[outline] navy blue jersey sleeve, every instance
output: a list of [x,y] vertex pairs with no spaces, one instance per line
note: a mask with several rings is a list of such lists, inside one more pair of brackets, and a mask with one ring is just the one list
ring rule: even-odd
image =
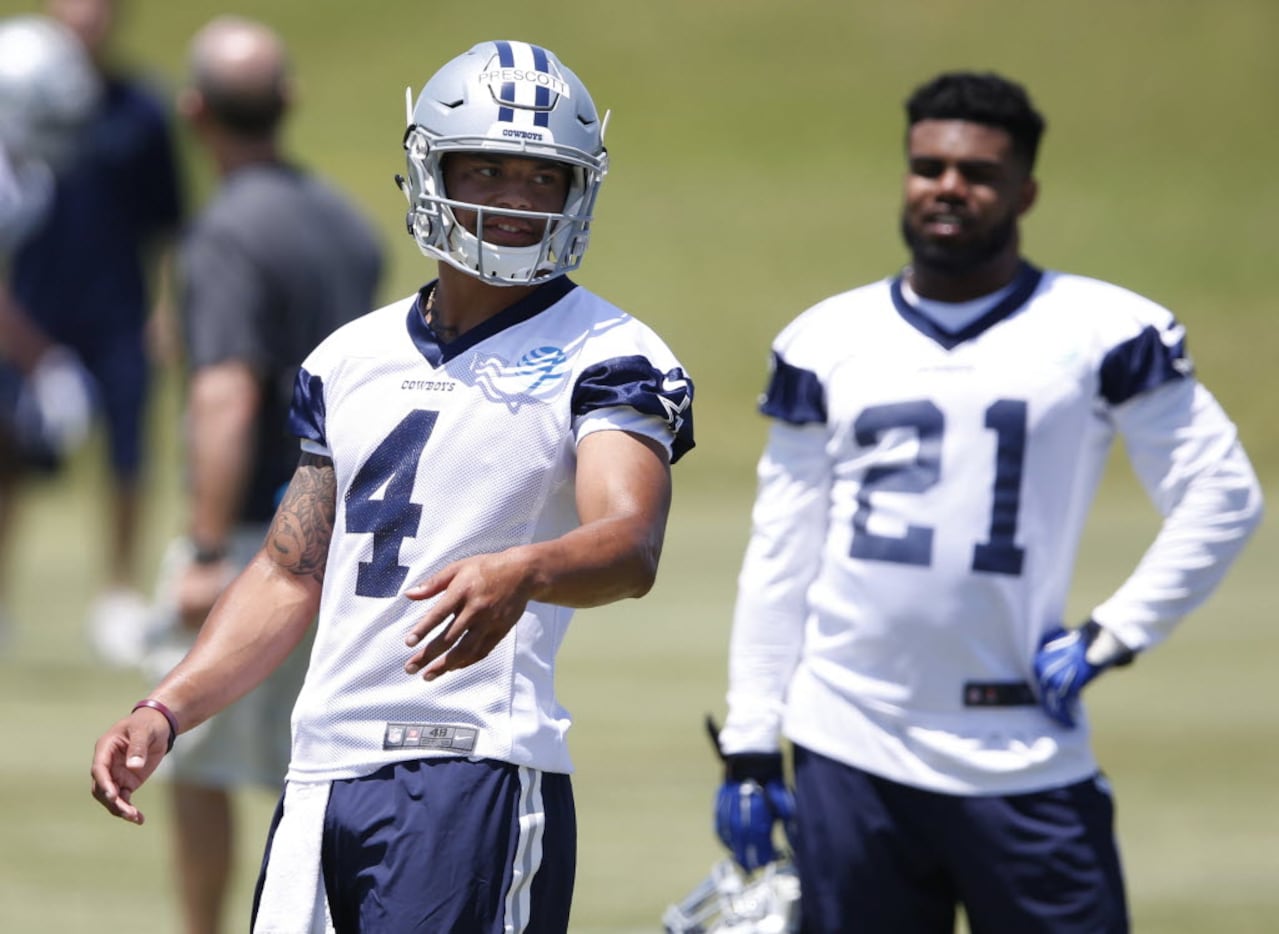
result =
[[827,416],[825,392],[817,373],[788,364],[778,353],[774,352],[772,373],[766,390],[760,402],[759,409],[762,414],[796,425],[825,423]]
[[571,405],[574,416],[580,416],[597,409],[621,406],[628,406],[644,414],[656,416],[666,421],[672,433],[671,458],[672,464],[694,446],[692,404],[694,388],[691,380],[679,366],[662,373],[645,357],[636,355],[614,358],[594,364],[583,371],[574,388]]
[[1193,367],[1186,352],[1184,329],[1173,321],[1163,333],[1153,326],[1146,326],[1134,337],[1117,345],[1106,354],[1100,367],[1100,390],[1103,397],[1109,404],[1116,405],[1173,380],[1185,378],[1193,374]]
[[298,438],[312,441],[327,448],[328,444],[325,434],[325,420],[326,416],[323,389],[323,380],[319,377],[300,367],[294,384],[293,395],[288,415],[288,431]]

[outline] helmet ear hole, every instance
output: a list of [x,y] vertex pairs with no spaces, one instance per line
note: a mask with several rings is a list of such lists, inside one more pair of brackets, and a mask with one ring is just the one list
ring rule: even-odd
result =
[[[597,113],[585,85],[548,50],[521,41],[483,41],[445,65],[427,83],[415,103],[403,141],[408,165],[407,191],[412,219],[408,226],[422,252],[492,284],[517,285],[536,283],[577,269],[585,252],[596,197],[607,167]],[[450,199],[443,177],[451,153],[481,151],[488,154],[539,158],[564,163],[573,170],[569,191],[561,210],[552,212],[511,210],[502,212],[541,224],[541,243],[524,247],[498,247],[470,233],[454,219],[453,210],[494,213],[493,208]]]

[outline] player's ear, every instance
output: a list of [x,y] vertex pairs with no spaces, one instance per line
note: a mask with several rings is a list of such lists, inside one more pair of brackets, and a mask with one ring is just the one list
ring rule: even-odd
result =
[[1036,180],[1032,177],[1028,176],[1021,184],[1018,201],[1018,216],[1023,215],[1029,211],[1036,201],[1038,192],[1038,185]]
[[207,109],[202,93],[193,87],[185,87],[178,91],[176,102],[176,110],[180,117],[193,125],[199,121]]

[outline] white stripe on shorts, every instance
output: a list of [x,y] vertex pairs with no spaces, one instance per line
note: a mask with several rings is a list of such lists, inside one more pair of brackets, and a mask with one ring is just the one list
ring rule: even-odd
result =
[[504,923],[504,934],[519,934],[526,929],[531,913],[531,890],[534,877],[542,862],[545,827],[545,808],[542,796],[542,772],[521,765],[518,769],[521,789],[517,815],[519,835],[512,872],[511,886],[507,894]]

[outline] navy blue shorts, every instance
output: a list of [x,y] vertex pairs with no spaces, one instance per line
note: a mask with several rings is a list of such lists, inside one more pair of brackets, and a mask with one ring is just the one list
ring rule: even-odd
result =
[[150,380],[150,364],[141,333],[125,333],[102,336],[91,345],[76,348],[86,368],[95,379],[99,398],[106,424],[109,462],[115,476],[125,480],[136,479],[141,464],[145,410]]
[[[322,849],[322,871],[328,901],[337,934],[360,932],[466,932],[496,934],[509,930],[531,934],[564,934],[567,930],[575,875],[576,821],[570,777],[489,760],[423,759],[389,765],[366,777],[333,782],[325,816]],[[266,858],[254,903],[255,917],[265,875]],[[277,809],[272,835],[282,813]]]
[[802,886],[802,908],[805,934],[856,932],[870,934],[952,934],[958,905],[962,905],[972,934],[1121,934],[1129,929],[1123,878],[1113,831],[1113,803],[1102,776],[1060,788],[1007,796],[955,796],[926,791],[891,782],[796,746],[795,765],[797,815],[796,860]]
[[[150,367],[141,335],[105,335],[93,346],[77,350],[83,365],[93,378],[96,399],[107,428],[108,458],[113,477],[129,483],[138,478],[142,460],[147,397],[150,381]],[[36,434],[16,430],[14,415],[24,379],[20,371],[0,360],[0,431],[4,432],[12,450],[9,454],[22,468],[43,473],[55,473],[62,465],[62,457]]]

